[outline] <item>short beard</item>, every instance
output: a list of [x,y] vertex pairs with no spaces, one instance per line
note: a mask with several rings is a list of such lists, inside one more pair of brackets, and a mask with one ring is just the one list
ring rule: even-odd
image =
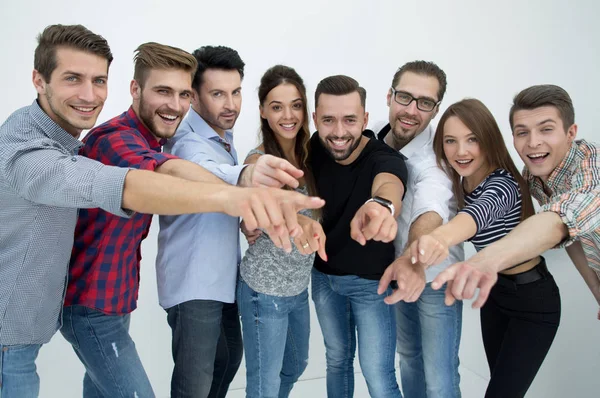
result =
[[358,147],[360,145],[362,138],[362,134],[350,147],[347,152],[341,155],[337,155],[337,153],[331,149],[329,145],[326,140],[319,137],[322,145],[326,150],[329,156],[336,162],[343,161],[349,158],[352,154]]

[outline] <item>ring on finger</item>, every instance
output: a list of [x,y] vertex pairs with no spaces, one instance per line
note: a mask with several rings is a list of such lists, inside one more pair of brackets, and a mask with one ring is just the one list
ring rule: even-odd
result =
[[309,243],[307,242],[301,246],[305,249],[307,249],[309,247]]

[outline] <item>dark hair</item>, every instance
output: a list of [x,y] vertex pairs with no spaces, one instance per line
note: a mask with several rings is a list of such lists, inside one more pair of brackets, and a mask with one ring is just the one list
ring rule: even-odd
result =
[[192,54],[197,60],[198,66],[193,80],[192,87],[198,91],[203,82],[203,74],[208,69],[233,70],[237,70],[242,80],[244,76],[244,68],[245,64],[240,57],[237,51],[225,46],[204,46],[195,50]]
[[559,115],[562,120],[565,131],[575,123],[575,114],[572,101],[568,93],[561,87],[554,85],[536,85],[523,90],[514,97],[512,106],[509,115],[509,120],[512,131],[514,125],[513,120],[515,112],[522,110],[530,110],[545,106],[552,106],[558,109]]
[[37,37],[38,44],[34,53],[34,69],[40,73],[46,82],[50,83],[50,76],[57,66],[56,51],[59,47],[69,48],[82,51],[96,55],[106,59],[109,67],[113,59],[113,55],[107,42],[103,37],[92,32],[81,25],[64,25],[57,24],[47,26]]
[[446,92],[447,84],[447,80],[445,72],[435,64],[436,63],[420,60],[409,62],[399,68],[394,75],[392,82],[392,87],[396,87],[400,80],[402,75],[406,72],[412,72],[416,74],[427,76],[434,77],[438,80],[439,86],[437,96],[438,96],[437,100],[441,102]]
[[[284,84],[290,84],[297,88],[300,95],[304,109],[303,114],[304,119],[301,127],[296,137],[294,152],[296,159],[289,159],[288,160],[267,120],[261,117],[261,124],[260,133],[265,153],[285,159],[293,163],[294,160],[299,164],[300,168],[304,173],[305,180],[309,195],[313,196],[317,196],[316,186],[313,174],[310,168],[308,160],[308,155],[310,135],[309,122],[309,114],[307,104],[306,89],[303,80],[293,68],[282,65],[275,65],[267,70],[262,77],[258,91],[258,97],[261,107],[265,105],[266,98],[273,89]],[[318,219],[320,215],[320,211],[312,212]]]
[[534,214],[534,210],[527,183],[521,175],[509,154],[500,130],[496,121],[487,107],[480,101],[476,99],[465,99],[451,105],[443,114],[438,124],[434,139],[433,145],[438,165],[445,170],[453,182],[453,189],[460,208],[464,207],[464,193],[461,183],[461,177],[451,166],[443,151],[445,122],[451,117],[458,117],[463,124],[476,136],[481,152],[486,158],[487,164],[493,169],[500,168],[509,172],[518,183],[522,199],[521,221]]
[[366,105],[366,90],[362,87],[359,84],[355,79],[344,75],[337,75],[324,78],[318,84],[315,93],[315,109],[318,105],[318,99],[321,94],[326,94],[338,96],[349,94],[354,92],[358,92],[362,105],[364,109]]
[[134,78],[142,88],[146,80],[149,71],[155,69],[179,69],[190,73],[192,78],[196,72],[197,64],[195,57],[182,49],[153,42],[149,42],[140,45],[135,51],[134,60]]

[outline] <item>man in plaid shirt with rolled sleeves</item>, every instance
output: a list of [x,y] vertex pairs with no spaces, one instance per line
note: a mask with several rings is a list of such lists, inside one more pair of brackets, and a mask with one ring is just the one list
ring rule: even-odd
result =
[[[83,396],[130,396],[153,397],[154,393],[129,333],[130,313],[135,309],[138,296],[141,242],[148,235],[152,214],[136,213],[129,219],[113,215],[101,209],[81,209],[75,232],[75,239],[70,262],[69,279],[64,304],[62,334],[70,342],[86,369],[83,386]],[[189,107],[192,93],[191,82],[197,67],[197,61],[192,55],[180,49],[155,43],[144,43],[136,49],[134,79],[131,84],[133,103],[129,110],[92,130],[85,138],[81,154],[109,165],[153,171],[192,181],[224,182],[205,169],[191,162],[160,152],[165,139],[172,137]],[[273,178],[273,174],[283,170],[288,183],[300,176],[290,163],[274,162],[272,157],[244,169],[243,185],[256,185],[257,181]]]
[[[530,192],[541,206],[538,213],[524,221],[507,236],[484,249],[465,262],[455,264],[438,276],[434,282],[438,286],[449,280],[453,280],[453,287],[447,289],[447,300],[472,298],[476,287],[480,288],[479,298],[473,304],[477,307],[482,306],[497,278],[497,272],[536,256],[553,247],[564,247],[600,306],[600,147],[593,143],[582,140],[575,141],[577,130],[571,98],[565,90],[555,85],[539,85],[527,88],[515,96],[510,114],[510,120],[515,148],[525,164],[524,175],[529,184]],[[600,321],[600,310],[597,316]]]

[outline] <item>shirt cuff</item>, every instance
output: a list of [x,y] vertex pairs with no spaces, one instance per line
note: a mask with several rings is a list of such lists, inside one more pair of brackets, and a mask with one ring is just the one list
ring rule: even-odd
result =
[[227,183],[234,186],[238,185],[239,178],[243,169],[249,165],[244,164],[242,165],[229,166],[224,170],[222,170],[222,175],[217,175]]
[[136,212],[122,208],[123,193],[126,174],[129,172],[129,168],[125,168],[109,166],[104,166],[96,174],[92,190],[92,196],[95,203],[104,210],[121,217],[129,218]]

